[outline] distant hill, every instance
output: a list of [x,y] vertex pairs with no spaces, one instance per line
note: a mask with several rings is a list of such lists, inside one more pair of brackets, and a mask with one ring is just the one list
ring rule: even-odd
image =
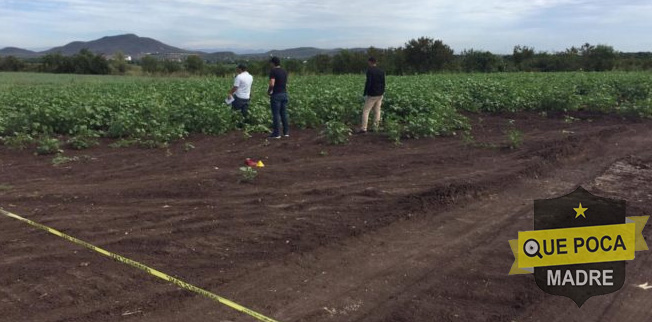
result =
[[0,56],[13,56],[27,58],[35,57],[39,55],[37,52],[32,51],[14,47],[5,47],[7,48],[0,49]]
[[95,40],[86,42],[76,41],[60,47],[56,47],[40,53],[42,54],[59,53],[63,55],[73,55],[86,48],[95,53],[112,55],[120,51],[135,58],[143,56],[149,53],[193,53],[190,51],[168,45],[154,39],[145,37],[140,37],[134,34],[124,34],[126,35],[110,36],[105,37]]
[[[319,55],[327,55],[332,56],[338,53],[344,49],[339,48],[333,49],[323,49],[312,47],[299,47],[297,48],[293,48],[281,50],[272,50],[264,53],[256,54],[249,54],[241,55],[241,57],[249,58],[254,59],[260,59],[275,56],[282,58],[307,59]],[[363,48],[352,48],[347,50],[356,52],[359,51],[367,51]]]
[[[203,59],[213,62],[232,62],[243,59],[250,60],[265,59],[272,56],[277,56],[281,58],[307,59],[317,55],[324,54],[332,56],[338,53],[343,49],[323,49],[312,47],[302,47],[279,50],[273,50],[261,53],[246,54],[238,55],[231,51],[220,51],[212,53],[188,50],[168,45],[152,38],[140,37],[134,34],[123,34],[125,35],[109,36],[90,41],[75,41],[65,45],[38,52],[12,47],[8,47],[0,50],[0,56],[14,56],[22,58],[32,58],[55,53],[60,53],[66,56],[77,54],[81,50],[86,48],[95,53],[110,56],[116,53],[121,52],[133,58],[138,59],[148,54],[152,54],[162,59],[171,59],[178,60],[193,54],[200,55]],[[365,51],[365,48],[353,48],[349,51]]]
[[233,52],[227,51],[226,52],[222,52],[206,53],[200,54],[204,60],[206,60],[210,62],[232,62],[238,59],[239,56]]

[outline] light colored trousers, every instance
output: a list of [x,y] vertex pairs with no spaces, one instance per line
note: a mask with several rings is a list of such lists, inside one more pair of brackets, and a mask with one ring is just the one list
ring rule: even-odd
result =
[[381,118],[381,107],[383,96],[367,96],[365,102],[363,109],[362,118],[362,122],[361,129],[365,131],[367,130],[368,122],[369,115],[372,108],[374,109],[374,125],[376,128],[379,126]]

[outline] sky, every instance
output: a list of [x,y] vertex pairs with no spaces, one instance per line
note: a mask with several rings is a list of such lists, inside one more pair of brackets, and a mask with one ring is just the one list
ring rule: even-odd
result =
[[281,49],[306,46],[323,48],[380,47],[399,47],[409,40],[423,36],[441,40],[458,52],[467,49],[487,50],[497,53],[510,53],[515,45],[533,46],[537,51],[559,51],[586,43],[611,45],[618,51],[652,51],[652,38],[648,35],[652,27],[652,0],[391,0],[286,0],[282,1],[162,0],[155,1],[95,0],[0,0],[0,48],[9,46],[42,50],[79,40],[88,41],[107,36],[130,33],[159,40],[170,45],[188,49],[227,49],[241,51]]

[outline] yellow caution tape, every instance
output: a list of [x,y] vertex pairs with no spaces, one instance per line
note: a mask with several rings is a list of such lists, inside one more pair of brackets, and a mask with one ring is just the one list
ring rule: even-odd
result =
[[22,217],[7,211],[0,209],[0,213],[8,217],[13,218],[37,228],[67,240],[73,243],[87,248],[122,263],[144,271],[149,274],[165,280],[182,288],[204,296],[227,306],[231,308],[249,315],[261,321],[268,322],[279,322],[240,305],[232,301],[190,284],[164,273],[132,260],[110,252],[86,242],[70,236],[51,228]]

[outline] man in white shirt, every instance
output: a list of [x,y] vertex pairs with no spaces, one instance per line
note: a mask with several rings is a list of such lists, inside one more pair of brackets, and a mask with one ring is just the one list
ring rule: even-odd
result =
[[243,64],[239,64],[236,69],[237,75],[235,78],[233,88],[228,92],[229,98],[233,98],[234,101],[231,103],[233,110],[240,110],[244,118],[246,123],[248,119],[248,111],[251,94],[251,89],[253,81],[253,76],[247,72],[247,66]]

